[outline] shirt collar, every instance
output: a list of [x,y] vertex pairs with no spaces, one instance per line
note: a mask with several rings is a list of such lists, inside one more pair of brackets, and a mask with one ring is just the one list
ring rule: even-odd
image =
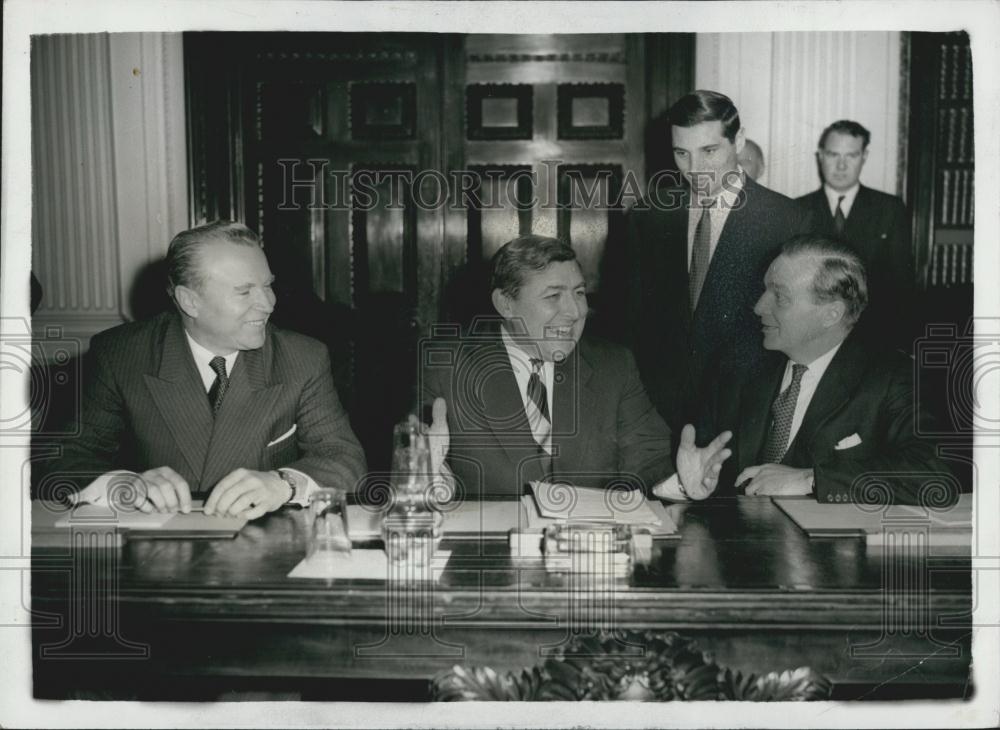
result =
[[[206,368],[210,368],[209,362],[217,355],[201,345],[191,336],[189,332],[185,329],[185,333],[192,355],[197,366],[202,370]],[[238,350],[225,356],[227,374],[231,374],[236,360],[239,354]]]
[[[806,373],[809,377],[818,379],[822,377],[829,365],[843,343],[843,340],[829,350],[815,359],[811,362],[807,364],[807,371]],[[790,358],[787,367],[791,367],[793,362]]]
[[844,200],[841,205],[842,209],[848,209],[852,206],[860,188],[860,183],[858,182],[851,188],[846,191],[839,192],[831,188],[828,184],[824,183],[823,187],[831,210],[835,209],[840,197],[844,195]]
[[[728,181],[728,184],[724,185],[721,191],[716,197],[713,202],[712,210],[730,210],[735,207],[740,194],[744,188],[745,180],[745,173],[742,167],[738,165],[737,170],[739,174]],[[692,189],[691,199],[691,207],[698,208],[706,198],[697,196]],[[717,204],[720,200],[722,205]]]

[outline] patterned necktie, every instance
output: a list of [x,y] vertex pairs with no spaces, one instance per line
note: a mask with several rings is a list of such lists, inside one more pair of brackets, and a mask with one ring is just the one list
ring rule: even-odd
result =
[[710,209],[714,201],[704,201],[702,205],[701,215],[696,227],[693,243],[691,261],[689,269],[689,299],[690,309],[693,314],[696,309],[701,290],[705,280],[710,262],[711,224]]
[[846,196],[842,195],[838,197],[838,200],[836,210],[834,216],[834,227],[837,235],[842,235],[844,231],[846,223],[846,218],[841,206]]
[[212,357],[209,365],[216,374],[216,378],[208,392],[208,398],[214,414],[218,411],[229,385],[229,379],[226,373],[226,362],[224,357],[220,356]]
[[531,430],[535,440],[546,453],[551,453],[551,421],[548,408],[546,387],[540,373],[544,364],[541,359],[531,358],[532,372],[528,380],[527,391],[528,400],[527,407],[527,414]]
[[792,382],[775,400],[772,407],[772,426],[763,450],[762,463],[780,463],[787,449],[792,422],[800,390],[802,376],[807,369],[805,365],[793,363]]

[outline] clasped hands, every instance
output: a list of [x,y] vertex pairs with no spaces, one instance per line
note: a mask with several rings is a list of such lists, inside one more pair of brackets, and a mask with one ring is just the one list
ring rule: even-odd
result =
[[[275,472],[266,472],[240,468],[227,475],[216,484],[204,504],[204,514],[243,518],[252,520],[277,509],[291,497],[291,487]],[[132,487],[136,490],[135,505],[140,511],[147,513],[158,512],[163,513],[174,512],[189,513],[191,509],[191,497],[190,488],[185,479],[168,466],[162,466],[131,476]]]

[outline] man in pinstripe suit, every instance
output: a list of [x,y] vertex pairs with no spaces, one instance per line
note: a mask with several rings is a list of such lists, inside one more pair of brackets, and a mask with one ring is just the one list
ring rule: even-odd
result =
[[365,458],[334,389],[326,346],[310,338],[277,329],[267,323],[275,302],[272,275],[257,235],[242,224],[220,221],[179,233],[172,241],[167,254],[168,290],[178,310],[145,321],[121,325],[93,337],[77,439],[66,446],[58,468],[63,477],[84,488],[77,500],[95,502],[110,499],[115,486],[126,485],[142,511],[189,512],[192,496],[205,497],[205,512],[254,519],[289,502],[303,504],[317,484],[352,489],[365,471]]

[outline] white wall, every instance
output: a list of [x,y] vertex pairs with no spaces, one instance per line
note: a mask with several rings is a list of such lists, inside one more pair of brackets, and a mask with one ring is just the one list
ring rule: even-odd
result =
[[713,89],[729,95],[736,104],[748,136],[763,147],[768,168],[762,183],[793,198],[819,187],[814,154],[821,130],[832,121],[845,118],[860,122],[873,133],[869,157],[862,174],[863,184],[900,195],[897,189],[900,53],[900,32],[779,32],[765,33],[696,34],[695,88]]
[[32,225],[32,269],[43,286],[43,301],[32,322],[36,334],[51,326],[61,327],[65,335],[85,339],[97,332],[133,317],[129,296],[137,274],[146,264],[163,256],[172,234],[187,227],[188,214],[182,45],[181,34],[125,33],[33,37],[31,60],[33,198]]

